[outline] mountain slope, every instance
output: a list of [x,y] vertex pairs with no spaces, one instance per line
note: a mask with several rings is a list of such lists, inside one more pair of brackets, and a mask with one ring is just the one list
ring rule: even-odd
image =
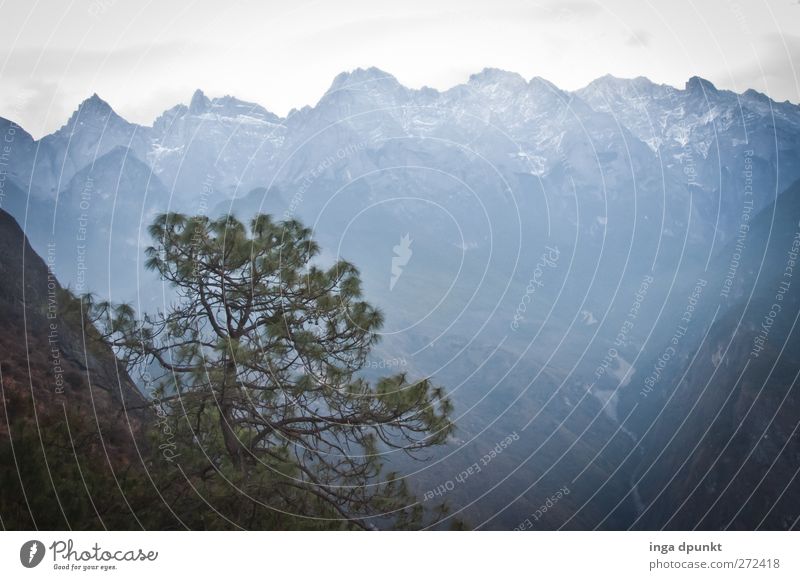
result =
[[137,519],[120,493],[120,487],[140,465],[144,428],[153,421],[143,396],[117,362],[111,350],[100,342],[90,324],[81,322],[80,304],[63,290],[45,262],[34,253],[20,228],[6,212],[0,211],[0,384],[3,406],[0,416],[0,454],[3,464],[0,515],[4,528],[27,529],[34,527],[46,529],[116,527],[137,527]]
[[[747,246],[742,253],[729,301],[719,309],[714,320],[712,308],[691,324],[705,324],[683,340],[666,366],[655,359],[633,377],[624,406],[639,403],[639,413],[631,428],[640,435],[641,456],[633,477],[642,510],[631,524],[644,530],[665,527],[672,529],[790,529],[800,515],[796,499],[800,491],[795,471],[800,463],[798,432],[800,425],[800,386],[797,379],[800,366],[800,295],[794,266],[800,246],[800,182],[796,183],[752,222]],[[724,279],[735,247],[730,245],[709,271],[708,279],[717,283]],[[658,354],[663,357],[669,346],[662,345]],[[646,385],[655,386],[642,398]]]

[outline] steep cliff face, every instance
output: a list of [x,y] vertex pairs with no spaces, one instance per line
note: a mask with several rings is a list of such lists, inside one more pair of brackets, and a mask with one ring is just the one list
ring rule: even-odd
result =
[[800,424],[800,389],[797,383],[800,361],[796,332],[790,336],[792,345],[768,344],[756,359],[750,355],[758,333],[752,329],[736,329],[736,319],[727,316],[712,329],[682,381],[678,383],[665,413],[653,425],[645,459],[639,470],[638,492],[645,508],[637,525],[647,529],[791,529],[800,514],[797,500],[800,484],[795,476],[800,454],[797,429]]
[[641,458],[632,478],[640,510],[632,526],[648,529],[791,529],[800,518],[800,479],[796,478],[800,457],[800,388],[798,372],[800,368],[800,283],[797,265],[800,252],[800,183],[796,183],[752,222],[745,245],[727,248],[707,277],[719,283],[732,271],[730,255],[740,256],[730,287],[728,303],[706,312],[708,321],[694,339],[681,342],[682,356],[661,365],[655,360],[644,366],[631,383],[642,386],[655,368],[661,368],[660,380],[644,399],[636,389],[628,393],[626,405],[640,404],[634,429],[640,438]]
[[0,394],[3,398],[0,413],[0,455],[5,468],[0,476],[3,493],[0,502],[0,516],[5,528],[44,528],[126,526],[135,524],[121,494],[127,474],[140,468],[144,430],[151,418],[144,398],[91,325],[82,316],[80,302],[60,286],[52,272],[54,252],[41,258],[33,251],[20,227],[9,214],[0,211]]

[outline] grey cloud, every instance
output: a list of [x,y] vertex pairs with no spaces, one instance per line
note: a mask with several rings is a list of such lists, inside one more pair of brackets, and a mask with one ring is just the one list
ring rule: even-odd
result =
[[129,69],[139,63],[144,55],[155,53],[161,58],[169,59],[171,55],[180,54],[184,47],[183,43],[154,43],[147,45],[138,45],[110,51],[96,50],[81,50],[73,51],[64,49],[52,48],[41,50],[28,48],[13,50],[6,65],[0,74],[0,81],[31,78],[34,74],[40,78],[56,79],[66,74],[74,75],[95,74],[101,71],[105,72]]

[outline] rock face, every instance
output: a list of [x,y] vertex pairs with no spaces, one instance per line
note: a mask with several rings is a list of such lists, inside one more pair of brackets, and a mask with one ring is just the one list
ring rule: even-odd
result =
[[[666,411],[659,416],[650,408],[651,428],[641,442],[644,456],[632,479],[636,482],[641,511],[631,523],[637,529],[714,530],[792,529],[800,515],[797,499],[800,489],[796,474],[800,459],[800,447],[797,442],[797,427],[800,422],[800,391],[797,384],[800,355],[796,333],[781,336],[788,344],[768,344],[756,359],[751,354],[758,332],[753,326],[759,314],[745,315],[745,328],[736,328],[740,313],[730,313],[715,324],[699,347],[693,364],[677,368],[678,375],[669,378],[664,386],[669,395],[657,401]],[[755,310],[769,309],[770,304],[760,302]],[[790,316],[793,320],[797,313],[796,307]]]
[[[796,476],[800,460],[797,430],[800,423],[800,344],[797,324],[800,317],[800,290],[796,277],[796,262],[800,248],[800,183],[795,184],[751,223],[747,245],[738,255],[737,274],[728,294],[729,300],[716,311],[709,305],[715,296],[702,296],[693,317],[694,332],[679,339],[685,343],[668,352],[669,340],[649,352],[653,356],[630,381],[639,387],[625,391],[621,405],[625,413],[638,404],[629,427],[638,435],[639,455],[630,480],[635,483],[640,511],[630,526],[646,529],[791,529],[800,517],[800,483]],[[730,269],[730,257],[738,249],[731,244],[707,273],[708,280],[721,280]],[[680,355],[659,365],[667,352]],[[653,384],[644,397],[641,386]]]
[[[28,528],[101,527],[101,522],[126,526],[134,524],[122,510],[116,515],[91,514],[94,501],[96,510],[114,504],[108,497],[115,491],[109,484],[127,472],[141,466],[142,434],[151,417],[146,400],[90,324],[81,324],[80,303],[60,286],[47,263],[33,251],[20,227],[9,214],[0,212],[0,385],[4,410],[0,424],[0,454],[4,466],[2,478],[3,494],[0,510],[5,528]],[[75,487],[85,480],[86,490]]]
[[[56,358],[60,364],[40,365],[49,367],[51,374],[50,380],[31,381],[32,392],[44,399],[61,396],[63,404],[84,404],[97,397],[94,403],[99,408],[123,413],[127,407],[139,408],[130,412],[138,424],[143,416],[141,409],[146,400],[117,361],[111,349],[100,341],[94,328],[81,325],[79,313],[70,310],[81,305],[63,289],[44,260],[33,251],[20,227],[9,214],[0,210],[0,299],[4,321],[4,362],[18,368],[25,366],[25,359],[47,355],[53,362]],[[64,372],[55,372],[56,366],[61,366]],[[63,380],[60,375],[69,375],[70,380]]]

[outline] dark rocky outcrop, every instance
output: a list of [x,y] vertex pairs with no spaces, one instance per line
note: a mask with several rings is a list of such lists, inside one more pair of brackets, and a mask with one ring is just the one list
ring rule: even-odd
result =
[[4,528],[90,528],[135,526],[135,519],[122,493],[131,473],[138,472],[143,465],[142,450],[147,447],[144,432],[152,416],[146,400],[90,323],[83,316],[80,301],[60,286],[47,262],[53,256],[40,257],[34,252],[22,230],[10,215],[0,210],[0,386],[3,404],[0,413],[0,457],[2,461],[0,515]]

